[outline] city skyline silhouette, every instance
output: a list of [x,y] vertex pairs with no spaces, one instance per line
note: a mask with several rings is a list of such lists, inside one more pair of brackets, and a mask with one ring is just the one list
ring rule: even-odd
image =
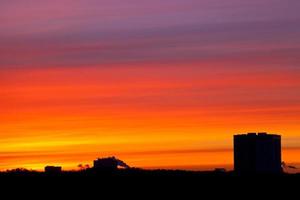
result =
[[[281,139],[281,135],[275,134],[269,134],[265,132],[261,132],[255,133],[251,132],[251,133],[233,135],[233,161],[234,159],[233,169],[226,169],[226,166],[216,167],[213,169],[206,170],[196,169],[192,170],[187,168],[183,169],[177,168],[152,168],[154,169],[140,168],[130,166],[123,161],[113,156],[98,158],[93,161],[93,165],[85,164],[81,163],[77,165],[78,169],[69,171],[78,172],[82,172],[92,170],[102,172],[113,172],[121,169],[126,170],[170,170],[168,171],[177,170],[186,171],[205,172],[226,173],[228,172],[245,175],[250,174],[270,174],[295,173],[300,173],[299,168],[292,165],[287,165],[282,159]],[[53,175],[61,174],[63,172],[68,172],[68,170],[63,170],[63,166],[54,166],[48,165],[44,167],[44,171],[46,174]],[[24,174],[32,172],[38,172],[38,171],[21,167],[13,169],[7,169],[5,173],[19,173]]]

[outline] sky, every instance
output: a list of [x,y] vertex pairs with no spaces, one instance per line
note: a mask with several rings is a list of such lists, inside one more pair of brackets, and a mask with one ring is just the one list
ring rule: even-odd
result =
[[45,165],[61,165],[65,169],[76,169],[78,164],[91,164],[96,157],[117,156],[131,166],[149,168],[210,169],[219,166],[231,168],[233,161],[233,135],[238,133],[255,132],[277,133],[282,135],[283,161],[296,165],[300,162],[300,70],[300,0],[163,0],[9,0],[0,0],[0,170],[22,167],[41,170]]

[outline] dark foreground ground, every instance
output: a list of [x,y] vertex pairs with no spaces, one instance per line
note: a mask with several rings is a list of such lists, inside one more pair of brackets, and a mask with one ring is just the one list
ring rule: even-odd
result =
[[[94,172],[96,171],[73,172],[65,172],[58,174],[49,174],[34,172],[4,173],[0,173],[0,188],[1,194],[8,193],[11,197],[16,196],[29,197],[36,196],[40,199],[59,199],[63,197],[69,197],[66,199],[79,198],[87,199],[91,198],[100,199],[131,198],[146,199],[148,198],[155,199],[163,197],[167,199],[173,198],[188,199],[209,199],[215,197],[224,199],[231,198],[245,199],[252,198],[258,199],[265,198],[300,199],[300,174],[258,175],[239,175],[232,172],[199,172],[179,171],[157,170],[153,171],[143,170],[120,170],[116,171]],[[14,198],[4,198],[8,200]]]

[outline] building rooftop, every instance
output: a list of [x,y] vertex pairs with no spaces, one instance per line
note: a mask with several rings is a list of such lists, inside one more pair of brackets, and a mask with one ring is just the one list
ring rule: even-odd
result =
[[251,137],[267,137],[265,136],[270,137],[281,137],[280,135],[276,134],[269,134],[265,132],[257,132],[259,133],[249,132],[251,133],[241,134],[234,135],[234,137],[239,137],[241,136],[246,137],[244,136]]

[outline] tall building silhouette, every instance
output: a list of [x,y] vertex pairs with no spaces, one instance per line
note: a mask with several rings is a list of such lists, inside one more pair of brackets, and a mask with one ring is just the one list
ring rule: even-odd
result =
[[247,133],[249,134],[234,135],[234,168],[235,172],[242,173],[278,173],[282,172],[281,163],[281,136],[272,134],[262,133]]

